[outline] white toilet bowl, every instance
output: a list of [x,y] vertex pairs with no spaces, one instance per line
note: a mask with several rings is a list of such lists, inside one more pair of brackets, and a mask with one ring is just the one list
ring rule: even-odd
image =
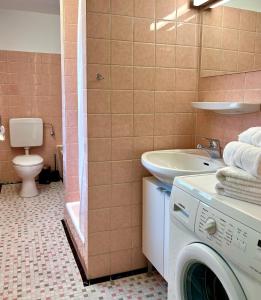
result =
[[20,197],[26,197],[24,198],[37,196],[39,193],[37,187],[36,188],[35,178],[41,171],[43,167],[43,159],[41,156],[37,155],[19,155],[21,156],[17,156],[12,160],[15,171],[16,170],[17,174],[22,180],[22,185],[20,193]]

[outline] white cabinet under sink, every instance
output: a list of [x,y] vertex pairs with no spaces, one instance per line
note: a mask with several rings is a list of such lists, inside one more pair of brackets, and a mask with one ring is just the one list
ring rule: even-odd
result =
[[170,193],[170,188],[153,177],[143,178],[143,213],[142,236],[142,245],[143,253],[151,263],[164,278],[167,282],[168,276],[168,264],[169,232],[169,215]]

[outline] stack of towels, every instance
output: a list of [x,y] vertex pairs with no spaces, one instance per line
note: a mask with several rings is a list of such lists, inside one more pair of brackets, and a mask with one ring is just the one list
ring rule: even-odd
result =
[[261,127],[254,127],[242,132],[239,136],[238,141],[229,142],[224,149],[223,156],[224,162],[229,166],[219,170],[216,175],[219,182],[216,184],[216,190],[218,194],[261,205]]

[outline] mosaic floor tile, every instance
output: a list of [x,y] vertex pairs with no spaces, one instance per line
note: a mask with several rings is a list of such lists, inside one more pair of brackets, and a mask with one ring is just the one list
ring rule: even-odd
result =
[[17,193],[20,185],[4,185],[0,194],[0,300],[54,300],[59,299],[68,300],[72,299],[109,300],[160,300],[167,299],[167,287],[165,282],[156,272],[151,276],[144,274],[115,280],[84,287],[82,283],[81,277],[63,229],[61,222],[63,218],[63,184],[59,182],[40,187],[41,194],[34,198],[20,198]]

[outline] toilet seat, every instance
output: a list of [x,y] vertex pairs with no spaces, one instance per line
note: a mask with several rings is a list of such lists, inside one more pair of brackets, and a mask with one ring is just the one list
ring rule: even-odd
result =
[[37,155],[21,155],[14,157],[14,159],[12,161],[14,165],[19,166],[26,167],[35,166],[39,165],[43,163],[43,158],[41,156]]

